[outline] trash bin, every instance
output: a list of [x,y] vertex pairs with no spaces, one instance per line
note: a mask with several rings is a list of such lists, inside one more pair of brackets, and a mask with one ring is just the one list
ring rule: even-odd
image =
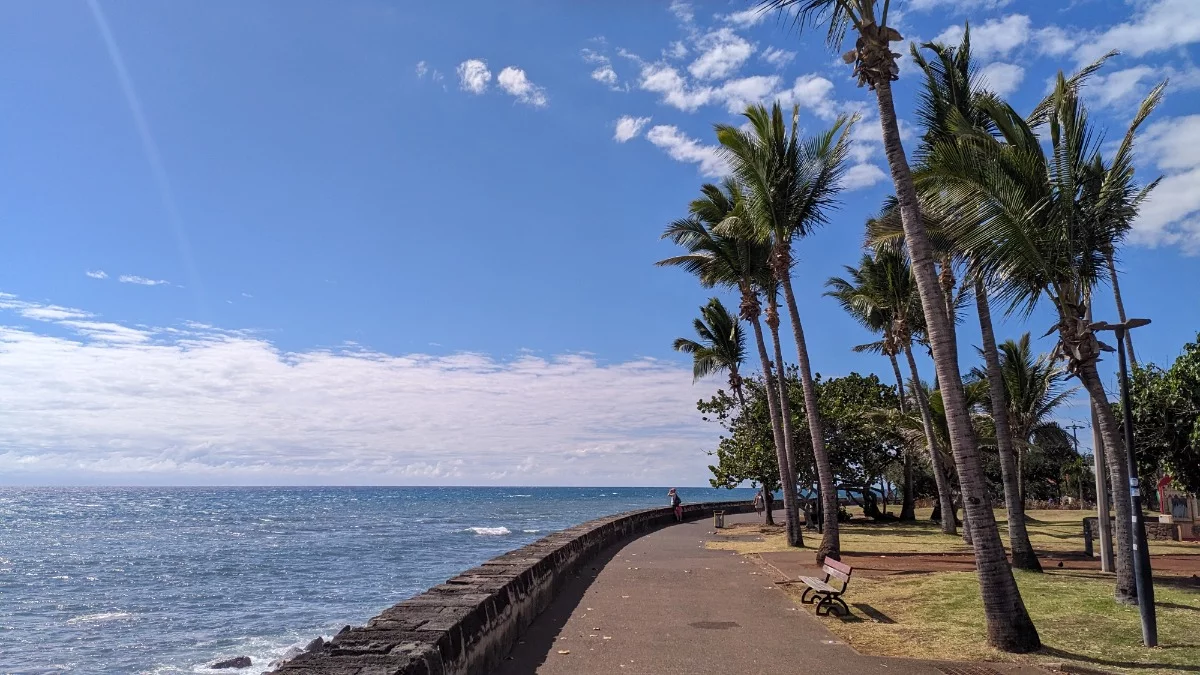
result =
[[724,519],[725,511],[718,510],[714,512],[714,527],[719,529],[724,527]]

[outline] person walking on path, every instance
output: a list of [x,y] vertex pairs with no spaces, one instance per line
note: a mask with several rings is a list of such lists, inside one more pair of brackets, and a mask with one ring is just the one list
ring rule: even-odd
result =
[[681,499],[677,493],[676,488],[671,488],[668,493],[671,506],[673,508],[676,522],[681,523],[683,522],[683,512]]
[[761,517],[765,510],[765,499],[763,490],[760,489],[755,496],[753,504],[755,510]]

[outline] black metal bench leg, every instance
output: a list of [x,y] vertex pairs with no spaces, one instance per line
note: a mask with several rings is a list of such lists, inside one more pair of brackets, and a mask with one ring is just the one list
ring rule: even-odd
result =
[[802,603],[807,604],[811,604],[816,601],[816,594],[812,588],[806,588],[802,595]]

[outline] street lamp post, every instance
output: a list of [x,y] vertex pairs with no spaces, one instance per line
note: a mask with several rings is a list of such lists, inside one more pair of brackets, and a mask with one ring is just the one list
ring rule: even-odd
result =
[[1121,348],[1117,348],[1123,413],[1123,422],[1127,461],[1130,478],[1128,486],[1132,508],[1133,542],[1133,558],[1136,584],[1144,644],[1149,647],[1157,646],[1157,630],[1151,565],[1142,513],[1141,494],[1134,455],[1133,430],[1128,373],[1124,347],[1126,331],[1150,324],[1150,319],[1130,319],[1122,323],[1114,324],[1103,322],[1091,324],[1092,331],[1113,330],[1117,341]]
[[[1074,449],[1077,456],[1082,457],[1079,452],[1079,442],[1077,436],[1077,430],[1085,427],[1076,421],[1072,420],[1072,424],[1067,427],[1072,433]],[[1083,475],[1081,474],[1078,478],[1079,485],[1078,485],[1080,501],[1080,510],[1084,510],[1083,496],[1084,492],[1083,485]]]

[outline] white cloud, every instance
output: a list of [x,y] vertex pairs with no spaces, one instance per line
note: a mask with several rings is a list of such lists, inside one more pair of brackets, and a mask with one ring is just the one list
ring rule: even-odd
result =
[[667,152],[671,158],[681,162],[698,164],[700,173],[705,176],[716,177],[728,174],[729,168],[727,163],[718,147],[705,145],[681,132],[678,128],[672,125],[659,125],[651,128],[645,135],[651,143]]
[[762,102],[771,98],[780,81],[779,77],[773,76],[753,76],[727,81],[714,95],[724,101],[730,113],[742,113],[748,105]]
[[492,77],[492,73],[488,69],[485,61],[476,59],[471,59],[461,62],[456,71],[459,78],[461,89],[479,95],[485,91]]
[[796,57],[796,52],[784,50],[776,47],[769,47],[761,53],[760,58],[769,64],[777,68],[781,68],[791,62]]
[[593,64],[606,64],[610,63],[610,59],[606,56],[589,48],[583,48],[581,51],[581,56],[585,62]]
[[1024,77],[1025,71],[1023,67],[1014,64],[999,62],[993,62],[980,70],[978,76],[983,86],[999,96],[1006,97],[1017,91]]
[[85,272],[86,276],[96,279],[107,279],[108,275],[105,271],[101,270],[86,270]]
[[1033,38],[1037,44],[1040,54],[1051,56],[1060,56],[1074,50],[1076,46],[1075,40],[1063,29],[1057,26],[1048,26],[1035,31]]
[[157,280],[135,275],[122,275],[117,279],[122,283],[128,283],[147,286],[167,285],[169,282],[165,280]]
[[1187,254],[1200,254],[1200,190],[1195,189],[1200,183],[1200,114],[1158,120],[1149,125],[1138,140],[1138,148],[1166,175],[1143,205],[1129,238],[1132,242],[1148,246],[1177,245]]
[[663,50],[664,57],[677,60],[685,57],[689,52],[687,46],[681,41],[672,41],[667,49]]
[[638,136],[643,128],[651,119],[650,117],[635,117],[626,115],[619,118],[614,125],[615,130],[613,139],[619,143],[624,143]]
[[592,79],[612,87],[616,85],[618,81],[617,75],[611,65],[602,65],[593,71],[591,74]]
[[251,294],[246,292],[241,292],[241,296],[245,298],[251,298],[255,297]]
[[547,99],[544,88],[533,84],[522,69],[510,66],[503,69],[497,77],[497,82],[504,91],[515,97],[519,101],[537,107],[543,107],[547,105]]
[[1165,51],[1200,42],[1200,3],[1195,0],[1145,0],[1136,4],[1138,10],[1132,20],[1114,26],[1083,42],[1077,54],[1081,62],[1091,61],[1113,49],[1137,57],[1156,52]]
[[1141,65],[1108,73],[1102,72],[1092,76],[1085,89],[1085,96],[1104,108],[1132,102],[1143,98],[1156,78],[1156,70],[1148,66]]
[[419,78],[423,78],[428,71],[428,68],[426,62],[422,60],[417,63],[415,69],[416,76]]
[[694,21],[694,11],[691,4],[682,0],[672,0],[669,9],[682,23],[689,24]]
[[710,102],[713,97],[713,89],[709,87],[691,87],[673,66],[662,64],[649,64],[642,68],[639,86],[644,90],[660,94],[663,102],[679,109],[690,112]]
[[702,52],[689,67],[689,72],[695,77],[702,80],[712,80],[725,78],[736,72],[754,52],[754,46],[728,28],[722,28],[706,34],[698,40],[696,46]]
[[724,21],[742,28],[750,27],[756,25],[765,19],[767,12],[763,11],[758,7],[752,7],[747,9],[729,14],[722,17]]
[[810,110],[820,118],[828,120],[836,118],[837,114],[837,103],[832,97],[834,86],[832,82],[825,78],[815,74],[808,74],[796,78],[791,88],[778,92],[775,96],[783,106],[787,107],[798,104],[803,109]]
[[0,472],[5,482],[340,484],[502,483],[523,485],[700,483],[706,476],[698,450],[715,442],[713,430],[698,420],[694,402],[708,390],[692,386],[691,368],[647,359],[605,364],[579,354],[499,360],[480,354],[386,354],[355,347],[287,352],[254,334],[189,323],[180,327],[134,328],[97,320],[55,319],[55,312],[70,309],[23,303],[25,310],[41,310],[52,326],[27,328],[0,317],[0,386],[6,393],[5,414],[0,421]]
[[[1007,54],[1031,38],[1031,21],[1027,15],[1013,14],[1004,17],[991,19],[977,26],[971,26],[971,46],[972,54],[984,60]],[[961,41],[964,29],[962,25],[952,25],[931,41],[952,46],[958,45]]]
[[843,176],[841,184],[846,191],[852,191],[872,186],[889,178],[876,164],[864,163],[852,165]]

